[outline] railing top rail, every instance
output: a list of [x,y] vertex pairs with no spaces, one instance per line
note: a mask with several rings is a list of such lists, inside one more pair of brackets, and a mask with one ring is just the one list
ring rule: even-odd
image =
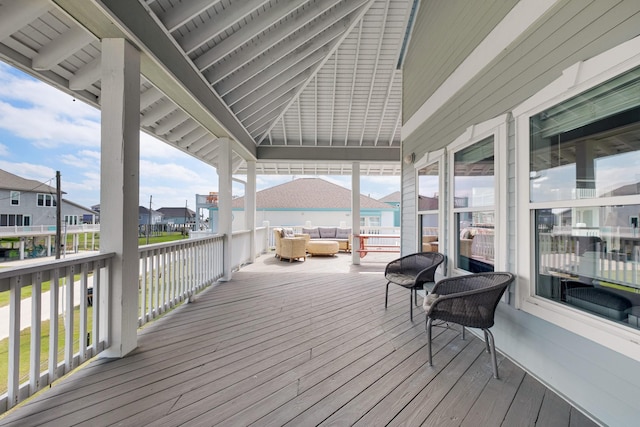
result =
[[213,240],[222,238],[225,235],[221,234],[215,234],[202,237],[197,237],[186,239],[177,240],[168,242],[151,244],[147,245],[139,246],[138,250],[140,254],[141,253],[151,250],[170,248],[175,246],[188,245],[198,242],[205,241],[209,239]]

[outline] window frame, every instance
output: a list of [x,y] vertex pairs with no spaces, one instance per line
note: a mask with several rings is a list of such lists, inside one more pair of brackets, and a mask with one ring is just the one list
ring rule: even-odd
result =
[[516,284],[516,308],[556,325],[640,362],[640,330],[625,327],[617,323],[579,309],[564,305],[541,296],[536,295],[535,262],[531,259],[535,249],[534,227],[535,223],[535,211],[539,209],[551,208],[569,203],[576,208],[608,205],[613,204],[637,204],[637,195],[541,202],[530,202],[529,172],[530,150],[530,121],[531,117],[627,72],[640,66],[640,37],[636,37],[586,61],[579,62],[564,70],[561,76],[514,109],[513,114],[515,118],[516,156],[515,175],[517,192],[516,199],[516,246],[529,249],[516,251],[516,265],[518,273]]
[[[435,151],[426,153],[420,160],[416,161],[414,165],[415,181],[416,185],[415,200],[416,212],[415,221],[417,232],[415,246],[417,252],[422,251],[422,232],[420,218],[421,215],[430,214],[438,214],[438,220],[439,252],[444,253],[445,249],[445,212],[446,190],[445,175],[446,167],[446,153],[445,149],[440,149]],[[431,165],[438,162],[438,183],[439,201],[437,210],[419,211],[419,200],[420,190],[418,173],[420,169]]]
[[[11,206],[20,206],[20,198],[21,192],[16,190],[11,190],[9,195],[10,205]],[[16,203],[13,202],[15,201]]]
[[[37,193],[36,198],[36,206],[39,207],[49,208],[52,207],[57,207],[55,195],[46,193]],[[43,204],[40,204],[40,196],[42,196],[42,200]],[[50,204],[46,204],[48,200]]]
[[[449,258],[450,269],[453,275],[464,275],[471,273],[462,269],[458,266],[458,240],[456,234],[456,214],[462,211],[480,211],[493,210],[495,215],[494,242],[494,271],[507,271],[507,238],[508,234],[507,217],[508,178],[507,133],[507,126],[509,115],[505,114],[481,123],[471,126],[447,147],[448,159],[448,212],[447,216],[450,226],[448,232],[448,253],[452,254]],[[460,151],[493,135],[494,153],[494,207],[455,208],[454,200],[455,196],[454,179],[455,154]]]

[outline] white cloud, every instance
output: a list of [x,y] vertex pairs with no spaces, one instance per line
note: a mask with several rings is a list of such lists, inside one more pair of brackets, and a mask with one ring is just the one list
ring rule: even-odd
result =
[[9,150],[7,146],[3,144],[0,144],[0,156],[7,157],[5,156],[9,156]]
[[16,163],[4,161],[0,161],[0,168],[11,173],[19,176],[23,178],[30,179],[45,183],[51,186],[55,186],[55,180],[56,172],[54,169],[44,166],[36,164],[21,162],[23,163]]

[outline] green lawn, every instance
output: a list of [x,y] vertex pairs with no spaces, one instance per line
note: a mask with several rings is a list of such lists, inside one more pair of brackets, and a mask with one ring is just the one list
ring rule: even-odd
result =
[[[31,328],[27,328],[21,332],[20,345],[20,384],[28,379],[29,372],[30,346],[30,340]],[[0,394],[6,393],[8,385],[8,352],[9,340],[6,338],[0,341]],[[48,368],[49,341],[49,333],[50,321],[42,321],[41,344],[41,372]],[[63,316],[59,316],[58,327],[59,327],[58,346],[58,361],[64,360],[64,350],[65,328]],[[80,312],[78,307],[74,311],[74,354],[79,351],[79,322]],[[88,323],[87,330],[91,332],[92,324],[92,307],[88,307]]]

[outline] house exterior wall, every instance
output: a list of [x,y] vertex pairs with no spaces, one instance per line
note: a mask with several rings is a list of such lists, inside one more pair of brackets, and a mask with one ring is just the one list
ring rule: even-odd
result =
[[[256,226],[261,226],[264,221],[269,221],[270,225],[275,226],[304,226],[308,224],[311,226],[343,226],[347,228],[351,228],[351,210],[345,210],[320,209],[312,210],[296,210],[258,209],[256,212]],[[383,227],[394,227],[394,208],[388,211],[361,209],[361,216],[368,216],[379,217]],[[239,231],[244,229],[244,211],[233,209],[233,231]]]
[[[0,215],[4,214],[30,216],[30,226],[47,225],[56,225],[56,206],[38,206],[38,194],[45,194],[53,199],[55,196],[48,193],[43,193],[20,191],[19,205],[12,205],[10,198],[11,190],[0,189]],[[83,209],[77,205],[66,203],[63,199],[61,207],[62,220],[64,221],[64,217],[68,215],[78,216],[78,222],[81,223],[84,214],[92,214],[91,210]]]
[[[475,13],[466,18],[481,21],[475,24],[477,28],[492,28],[499,22],[503,42],[505,32],[515,31],[514,36],[485,63],[465,63],[472,70],[455,85],[439,77],[459,66],[464,69],[464,59],[472,57],[464,39],[471,36],[471,32],[461,34],[461,40],[451,40],[449,27],[456,27],[464,17],[453,18],[459,10],[456,2],[422,1],[404,68],[404,80],[403,154],[415,152],[417,160],[436,150],[445,148],[471,127],[503,115],[507,115],[507,149],[506,176],[507,193],[506,244],[506,268],[518,275],[518,284],[511,287],[508,302],[500,304],[493,330],[500,351],[594,418],[606,425],[634,425],[638,423],[638,412],[634,397],[640,395],[640,358],[600,343],[597,337],[560,327],[550,319],[519,309],[517,293],[522,291],[522,283],[530,280],[528,272],[518,271],[518,263],[519,251],[531,251],[527,246],[519,245],[521,224],[529,218],[518,218],[517,201],[521,192],[528,189],[516,187],[516,151],[529,148],[519,146],[512,110],[564,75],[563,71],[580,62],[596,56],[640,35],[640,3],[631,0],[594,2],[566,1],[521,1],[513,7],[513,2],[503,2],[499,8],[470,3]],[[403,165],[402,179],[403,199],[403,253],[414,250],[417,237],[415,204],[416,194],[416,168],[412,165]],[[439,74],[436,66],[427,64],[424,52],[435,39],[452,50],[450,61]],[[490,49],[479,39],[465,40],[479,49]],[[431,73],[435,73],[436,88],[432,86]],[[443,246],[445,251],[452,251],[448,241]],[[635,340],[636,354],[640,356],[640,347]],[[425,89],[419,90],[420,82],[424,82]]]

